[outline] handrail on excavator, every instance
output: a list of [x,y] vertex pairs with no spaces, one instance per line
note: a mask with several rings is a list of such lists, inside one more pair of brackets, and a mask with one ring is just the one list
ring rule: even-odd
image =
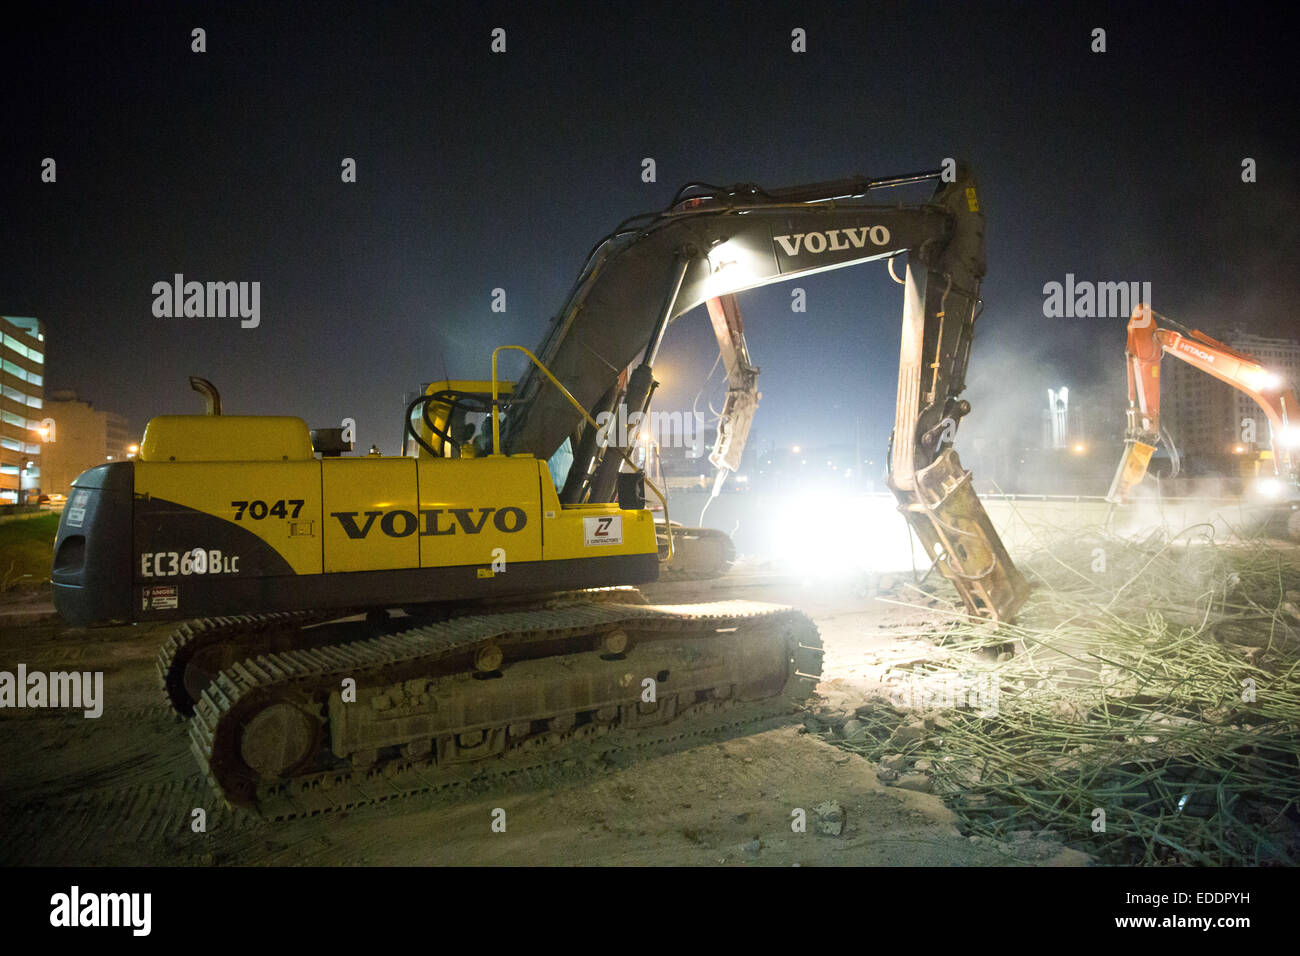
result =
[[[526,347],[515,345],[501,345],[492,352],[492,422],[493,456],[503,456],[500,448],[499,419],[498,354],[504,350],[515,350],[523,352],[576,409],[593,428],[600,429],[599,424],[542,362]],[[643,482],[659,499],[663,507],[665,528],[669,550],[660,563],[670,562],[674,554],[673,539],[666,495],[643,474]],[[619,453],[624,460],[635,469],[640,470],[625,450],[616,446],[609,446]]]

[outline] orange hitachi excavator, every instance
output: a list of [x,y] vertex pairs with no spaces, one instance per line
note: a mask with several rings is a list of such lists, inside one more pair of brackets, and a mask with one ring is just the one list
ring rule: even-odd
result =
[[1198,330],[1185,328],[1152,310],[1148,304],[1137,304],[1129,319],[1126,351],[1129,395],[1124,453],[1106,499],[1113,504],[1122,504],[1144,477],[1160,437],[1160,361],[1166,352],[1249,395],[1263,410],[1271,430],[1273,476],[1267,480],[1275,498],[1300,499],[1300,404],[1293,389],[1251,355],[1238,351]]

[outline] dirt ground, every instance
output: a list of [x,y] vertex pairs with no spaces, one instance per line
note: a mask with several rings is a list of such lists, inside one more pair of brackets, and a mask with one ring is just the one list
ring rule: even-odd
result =
[[[182,724],[160,700],[153,660],[168,626],[81,630],[27,617],[0,618],[0,669],[103,670],[106,702],[101,719],[55,710],[0,710],[0,863],[100,865],[1082,865],[1088,857],[1045,840],[998,844],[961,835],[954,816],[937,796],[898,789],[877,780],[877,766],[790,725],[650,757],[625,766],[561,768],[543,780],[492,786],[456,795],[419,796],[363,810],[270,824],[225,812],[198,774]],[[742,570],[714,583],[656,585],[645,592],[656,603],[736,598],[781,602],[799,607],[815,618],[827,651],[820,693],[826,705],[848,710],[865,701],[888,664],[923,654],[922,646],[893,634],[939,612],[892,604],[845,589],[819,591]],[[194,833],[189,825],[196,807],[207,813],[207,833]],[[817,831],[839,820],[833,804],[843,813],[839,835]],[[795,832],[800,815],[806,820],[806,832]]]

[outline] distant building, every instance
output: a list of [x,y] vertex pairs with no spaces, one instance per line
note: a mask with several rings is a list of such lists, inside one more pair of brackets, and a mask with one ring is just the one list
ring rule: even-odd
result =
[[42,434],[45,348],[43,323],[34,318],[0,316],[0,504],[23,503],[38,496],[42,489]]
[[1041,411],[1041,447],[1045,449],[1074,449],[1081,444],[1089,447],[1110,444],[1118,445],[1122,441],[1125,424],[1125,397],[1123,392],[1113,395],[1106,393],[1099,385],[1084,392],[1063,387],[1059,389],[1048,389],[1048,403]]
[[[1161,364],[1162,398],[1162,418],[1182,456],[1192,462],[1212,465],[1224,462],[1235,453],[1251,453],[1271,447],[1267,419],[1257,404],[1244,393],[1173,357],[1166,355]],[[1300,341],[1260,336],[1236,327],[1221,338],[1231,347],[1251,355],[1267,368],[1281,376],[1289,386],[1300,390]],[[1243,419],[1255,421],[1256,440],[1253,446],[1243,441]]]
[[75,391],[62,390],[52,393],[46,404],[46,415],[54,422],[54,440],[45,446],[44,466],[45,472],[45,490],[49,493],[68,494],[72,481],[86,469],[109,461],[126,459],[134,455],[126,419],[119,414],[94,408],[92,403],[80,400]]
[[1081,397],[1077,392],[1072,394],[1070,409],[1071,426],[1070,439],[1074,444],[1083,443],[1090,449],[1100,451],[1105,448],[1113,449],[1116,455],[1121,451],[1126,423],[1125,409],[1127,402],[1126,393],[1121,385],[1116,393],[1097,386]]
[[[671,441],[658,447],[659,466],[663,478],[670,488],[697,487],[711,487],[715,469],[708,457],[716,440],[716,430],[711,426],[707,426],[698,433],[693,434],[691,443]],[[752,449],[747,445],[745,456],[748,460]]]
[[1069,388],[1062,386],[1059,390],[1050,388],[1047,390],[1048,402],[1047,408],[1043,411],[1043,448],[1064,448],[1071,437],[1069,399]]

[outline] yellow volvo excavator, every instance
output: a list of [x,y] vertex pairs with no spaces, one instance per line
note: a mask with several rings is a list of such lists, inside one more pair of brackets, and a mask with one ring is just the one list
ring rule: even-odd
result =
[[[785,189],[687,187],[664,212],[631,218],[598,244],[536,353],[511,345],[493,352],[491,379],[436,382],[405,409],[405,454],[351,456],[332,430],[312,431],[296,417],[221,415],[220,398],[205,382],[209,415],[164,415],[150,420],[136,460],[93,467],[76,479],[56,540],[52,575],[56,608],[78,625],[175,619],[180,623],[159,654],[161,681],[175,709],[189,718],[191,746],[203,771],[228,804],[281,818],[368,803],[493,772],[510,773],[587,749],[634,751],[655,741],[748,728],[789,712],[813,691],[821,670],[821,643],[811,620],[792,608],[750,602],[649,606],[634,586],[654,580],[675,546],[646,507],[646,480],[631,453],[634,439],[599,427],[600,413],[649,411],[655,359],[670,323],[707,302],[732,379],[714,464],[734,468],[758,399],[733,296],[746,289],[872,260],[907,255],[901,360],[890,481],[904,515],[973,614],[997,620],[1012,617],[1028,591],[993,530],[950,443],[969,405],[960,399],[984,270],[983,217],[973,177],[961,166],[954,182],[935,171],[880,179],[858,178]],[[877,198],[884,189],[928,180],[939,181],[928,202],[886,204]],[[524,352],[528,371],[515,383],[498,378],[497,352]]]

